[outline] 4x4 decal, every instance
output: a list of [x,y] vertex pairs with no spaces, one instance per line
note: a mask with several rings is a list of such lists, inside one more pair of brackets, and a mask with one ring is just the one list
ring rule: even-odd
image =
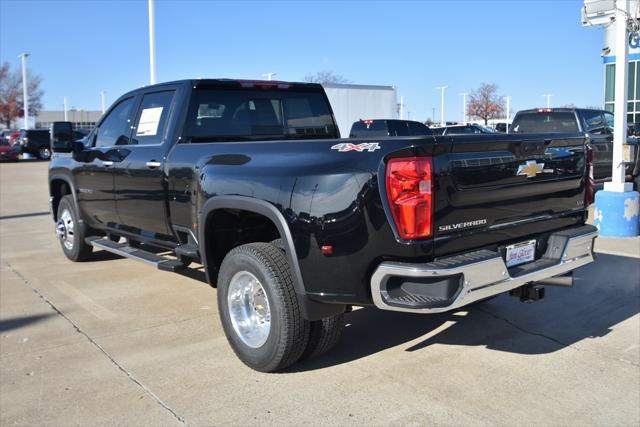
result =
[[340,152],[344,152],[353,151],[361,152],[365,151],[372,152],[381,148],[378,142],[373,142],[371,143],[363,143],[359,144],[345,143],[336,144],[331,147],[332,150],[336,150]]

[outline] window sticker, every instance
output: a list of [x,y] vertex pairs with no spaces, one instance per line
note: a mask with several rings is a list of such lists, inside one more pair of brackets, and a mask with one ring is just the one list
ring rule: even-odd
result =
[[163,109],[163,107],[156,107],[152,108],[147,108],[142,111],[136,133],[136,136],[152,136],[156,135],[158,128]]

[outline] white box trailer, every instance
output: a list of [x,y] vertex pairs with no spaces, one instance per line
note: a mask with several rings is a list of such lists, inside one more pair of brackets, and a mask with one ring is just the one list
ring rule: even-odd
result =
[[353,123],[361,119],[394,119],[398,118],[398,112],[397,91],[395,87],[391,86],[364,85],[344,84],[323,84],[324,88],[332,107],[339,129],[342,138],[347,138]]

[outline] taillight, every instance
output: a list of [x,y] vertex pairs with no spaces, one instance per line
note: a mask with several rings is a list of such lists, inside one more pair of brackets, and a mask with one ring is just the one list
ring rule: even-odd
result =
[[386,190],[391,211],[398,233],[402,239],[411,240],[427,238],[432,235],[432,212],[433,208],[432,189],[432,165],[430,157],[412,157],[408,158],[395,158],[388,161],[386,171]]
[[594,201],[595,190],[595,186],[593,166],[593,150],[591,146],[587,145],[586,154],[586,164],[585,195],[585,207],[590,206]]

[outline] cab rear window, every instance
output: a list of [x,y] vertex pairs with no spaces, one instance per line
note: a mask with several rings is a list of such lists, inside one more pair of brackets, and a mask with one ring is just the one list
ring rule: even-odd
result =
[[248,140],[337,138],[337,131],[327,100],[321,92],[252,90],[200,89],[193,92],[186,124],[186,136],[193,142],[237,141]]
[[575,114],[571,112],[533,112],[529,113],[519,113],[512,124],[512,131],[516,133],[575,133],[579,132],[578,124]]

